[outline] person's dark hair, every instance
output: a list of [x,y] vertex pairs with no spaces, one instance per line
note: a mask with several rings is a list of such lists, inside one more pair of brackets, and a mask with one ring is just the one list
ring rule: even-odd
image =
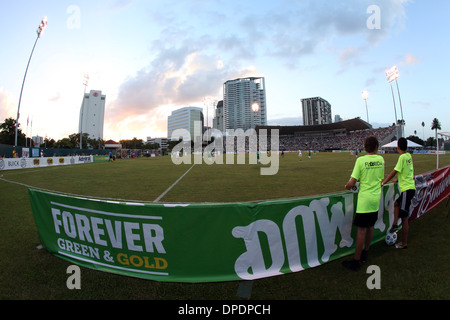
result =
[[405,151],[407,150],[407,139],[402,137],[398,140],[398,142],[397,143],[400,150]]
[[370,136],[365,139],[364,144],[365,151],[369,153],[373,153],[378,149],[379,145],[378,139],[374,136]]

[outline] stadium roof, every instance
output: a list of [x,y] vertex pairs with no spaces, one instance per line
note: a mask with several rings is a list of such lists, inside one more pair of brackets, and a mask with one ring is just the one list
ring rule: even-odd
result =
[[353,119],[336,122],[330,124],[316,125],[310,125],[306,126],[302,125],[296,126],[257,126],[255,131],[259,131],[261,129],[279,129],[279,135],[301,135],[316,134],[325,133],[340,132],[344,133],[349,132],[363,130],[372,129],[372,126],[359,118],[355,118]]
[[[414,148],[423,148],[423,146],[407,139],[407,147]],[[391,142],[382,146],[382,148],[397,148],[397,144],[398,142],[399,141],[395,140]]]
[[121,144],[118,143],[113,140],[107,140],[105,143],[105,149],[116,149],[121,148]]

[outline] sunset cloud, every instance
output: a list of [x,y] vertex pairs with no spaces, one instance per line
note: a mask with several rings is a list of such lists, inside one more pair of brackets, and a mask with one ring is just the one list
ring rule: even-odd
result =
[[225,80],[241,77],[259,75],[258,71],[252,66],[243,67],[237,70],[226,66],[219,57],[213,56],[185,47],[161,49],[160,55],[147,66],[138,71],[134,77],[130,77],[120,86],[117,99],[109,103],[105,116],[106,130],[108,135],[115,136],[126,134],[127,128],[133,131],[148,132],[157,132],[164,137],[167,133],[167,118],[173,110],[187,106],[194,106],[203,107],[202,101],[204,97],[211,97],[217,100],[222,100],[222,87]]
[[406,54],[402,61],[401,60],[400,65],[412,65],[420,63],[422,61],[417,57],[415,56],[410,53],[409,53],[407,54]]

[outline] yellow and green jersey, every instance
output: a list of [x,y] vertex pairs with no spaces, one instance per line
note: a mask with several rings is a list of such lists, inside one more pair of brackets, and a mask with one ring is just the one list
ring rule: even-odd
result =
[[407,152],[399,156],[397,163],[394,170],[398,172],[398,181],[401,193],[407,190],[416,190],[415,185],[413,165],[411,154]]
[[351,176],[352,177],[360,182],[360,187],[358,195],[357,207],[356,212],[359,213],[365,213],[378,211],[381,195],[381,182],[384,178],[384,158],[378,155],[366,155],[357,159]]

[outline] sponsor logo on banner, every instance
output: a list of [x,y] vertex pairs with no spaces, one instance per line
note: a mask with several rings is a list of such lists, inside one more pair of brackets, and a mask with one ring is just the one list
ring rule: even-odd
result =
[[[52,221],[57,240],[58,253],[76,259],[89,259],[93,262],[133,272],[141,272],[159,275],[167,275],[168,261],[163,257],[166,252],[163,245],[164,235],[164,230],[158,223],[162,217],[137,216],[129,217],[113,212],[102,211],[99,216],[93,210],[77,207],[52,202]],[[146,222],[136,222],[135,218],[140,218]]]
[[18,168],[22,167],[20,165],[20,159],[16,159],[18,158],[14,159],[8,159],[4,160],[6,161],[6,166],[12,168]]
[[78,164],[89,163],[93,162],[93,156],[85,156],[77,157],[69,156],[67,157],[51,157],[29,158],[25,157],[19,158],[6,158],[0,159],[0,170],[24,169],[29,168],[38,168],[48,166],[59,165]]
[[[256,221],[244,227],[236,227],[233,231],[233,237],[244,239],[247,251],[236,260],[235,269],[240,278],[248,280],[283,274],[282,267],[288,265],[290,272],[296,272],[318,266],[329,261],[333,254],[338,253],[341,248],[343,253],[354,244],[352,224],[354,213],[354,193],[349,193],[339,197],[333,196],[313,200],[307,205],[302,205],[292,208],[284,217],[281,228],[274,221],[266,219]],[[379,235],[383,235],[393,221],[393,197],[400,191],[393,185],[384,187],[384,195],[381,199],[380,207],[375,227]],[[270,254],[263,254],[263,246],[268,244]],[[270,260],[272,265],[267,267]]]
[[419,217],[430,210],[449,195],[450,184],[450,180],[449,176],[450,166],[445,168],[428,173],[416,176],[415,179],[416,193],[411,203],[411,218],[414,219]]

